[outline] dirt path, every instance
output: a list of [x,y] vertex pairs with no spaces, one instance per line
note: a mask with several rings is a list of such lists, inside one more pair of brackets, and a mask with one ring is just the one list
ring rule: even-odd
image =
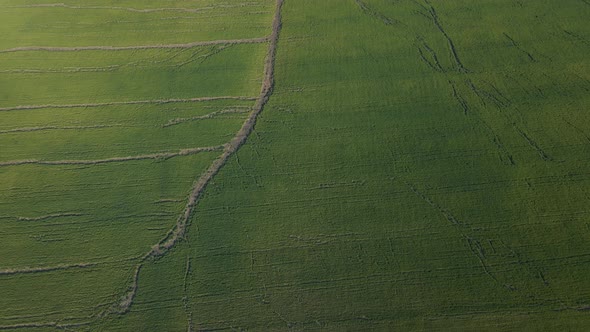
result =
[[159,243],[155,244],[150,251],[145,254],[142,260],[136,267],[132,282],[127,292],[122,298],[118,306],[115,310],[119,313],[125,313],[129,311],[137,292],[139,275],[142,267],[148,259],[160,257],[164,255],[177,244],[184,235],[186,231],[186,227],[197,203],[200,197],[207,185],[226,163],[233,154],[244,144],[254,128],[259,114],[261,113],[273,92],[274,82],[274,67],[278,41],[282,23],[281,16],[281,9],[285,0],[277,0],[275,13],[272,25],[272,31],[269,41],[269,47],[265,61],[264,72],[264,76],[260,93],[255,106],[247,119],[230,143],[226,145],[223,152],[219,158],[214,161],[195,183],[188,199],[186,207],[174,226]]
[[209,152],[223,150],[228,145],[220,145],[222,146],[205,147],[186,149],[181,150],[177,152],[161,153],[131,156],[109,158],[105,159],[91,160],[57,160],[53,161],[37,160],[32,159],[28,160],[20,160],[0,162],[0,167],[14,166],[30,164],[45,165],[95,165],[100,164],[121,162],[154,159],[163,159],[161,160],[169,159],[174,157],[191,155],[203,152]]
[[244,44],[265,43],[269,41],[269,37],[262,37],[260,38],[225,40],[204,41],[179,44],[140,45],[132,46],[91,46],[69,47],[34,46],[10,48],[11,49],[0,50],[0,53],[8,53],[17,52],[36,51],[61,52],[84,51],[114,51],[135,50],[158,49],[183,49],[201,46],[206,46],[230,44]]
[[31,110],[51,108],[61,109],[74,108],[88,108],[108,106],[129,105],[156,104],[181,103],[202,102],[208,101],[229,100],[239,100],[248,101],[259,100],[255,97],[235,96],[221,96],[217,97],[205,97],[182,99],[168,99],[150,100],[128,101],[115,102],[93,103],[70,104],[60,105],[47,104],[43,105],[21,105],[17,106],[0,108],[0,112],[23,110]]

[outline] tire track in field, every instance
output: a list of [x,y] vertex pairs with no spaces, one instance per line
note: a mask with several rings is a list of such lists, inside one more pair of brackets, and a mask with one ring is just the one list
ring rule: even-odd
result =
[[[504,242],[498,234],[492,237],[483,235],[478,227],[474,227],[467,222],[463,221],[458,218],[448,209],[442,206],[425,193],[417,189],[413,183],[400,179],[409,189],[413,193],[419,198],[426,203],[437,213],[449,222],[449,224],[465,244],[471,254],[477,259],[482,270],[493,282],[499,286],[512,292],[519,291],[529,297],[535,297],[541,294],[545,295],[553,291],[548,287],[549,283],[543,272],[543,267],[528,259],[525,259],[522,254],[516,251],[516,249]],[[506,261],[515,262],[520,274],[518,279],[508,274],[503,273],[501,264]],[[532,291],[534,283],[538,289]]]
[[139,275],[142,268],[148,259],[162,257],[177,244],[185,234],[187,225],[196,205],[207,185],[226,163],[229,159],[246,141],[253,130],[259,115],[263,110],[273,92],[274,84],[274,70],[277,47],[282,24],[281,9],[285,0],[276,0],[276,7],[272,25],[272,31],[268,50],[264,67],[264,76],[262,84],[261,91],[253,110],[240,129],[230,143],[226,145],[220,157],[214,161],[195,183],[193,187],[184,211],[174,226],[159,243],[155,244],[143,257],[135,270],[130,287],[119,303],[112,310],[115,312],[121,314],[127,313],[132,305],[138,289]]
[[506,39],[511,43],[512,47],[516,48],[517,50],[526,55],[531,62],[536,62],[536,60],[532,54],[526,50],[509,35],[505,32],[503,34]]
[[117,264],[121,263],[126,262],[132,263],[137,261],[141,257],[135,256],[131,256],[133,257],[128,257],[116,259],[104,259],[99,261],[91,262],[85,262],[70,264],[63,264],[51,266],[39,267],[28,267],[16,268],[0,269],[0,276],[5,276],[25,274],[43,273],[73,269],[83,269],[95,267],[100,266]]
[[216,117],[220,115],[231,114],[238,114],[249,113],[249,109],[228,109],[226,110],[222,110],[213,112],[205,115],[192,117],[188,118],[177,118],[173,119],[162,125],[163,128],[165,128],[183,123],[187,122],[200,120],[211,119]]
[[104,125],[82,126],[53,126],[33,127],[29,127],[19,128],[4,130],[0,130],[0,134],[20,133],[27,132],[45,131],[54,130],[78,130],[97,129],[110,128],[119,127],[123,126],[119,124],[117,125]]
[[579,134],[583,137],[584,137],[587,142],[590,143],[590,135],[589,135],[583,130],[578,126],[573,124],[572,122],[567,120],[563,115],[561,118],[561,119],[572,128]]
[[115,51],[136,50],[159,49],[185,49],[203,46],[223,45],[244,44],[266,43],[269,41],[269,37],[262,37],[258,38],[225,40],[203,41],[179,44],[166,44],[146,45],[124,46],[88,46],[66,47],[40,46],[35,46],[17,47],[8,49],[0,50],[0,53],[8,53],[19,52],[36,51],[59,52],[92,51]]
[[364,1],[360,0],[355,0],[355,1],[362,11],[366,13],[368,15],[380,20],[386,25],[392,25],[400,22],[398,22],[398,21],[386,16],[375,10],[366,4]]
[[[468,74],[469,70],[465,67],[459,57],[453,40],[444,28],[436,10],[428,0],[424,0],[426,4],[421,3],[416,0],[411,1],[424,10],[416,12],[433,23],[434,27],[443,35],[446,41],[450,52],[453,57],[455,64],[452,69],[447,69],[440,60],[437,53],[425,40],[423,36],[421,36],[407,25],[402,22],[389,18],[370,7],[363,0],[355,0],[362,11],[371,16],[381,19],[386,26],[392,26],[391,22],[396,22],[395,28],[400,29],[409,36],[406,40],[413,43],[417,48],[420,59],[433,71],[447,76],[448,71],[453,70],[461,74]],[[462,96],[458,86],[453,80],[447,78],[452,91],[452,95],[459,105],[465,116],[473,114],[478,117],[484,129],[497,149],[501,161],[506,164],[514,165],[514,158],[502,143],[500,139],[493,129],[477,111],[475,107],[469,105],[466,99]],[[482,90],[477,88],[470,79],[465,79],[464,84],[468,86],[479,98],[482,98]],[[485,97],[493,99],[497,102],[500,99],[491,93],[486,93]],[[508,103],[500,103],[504,107]]]
[[[405,184],[409,191],[435,211],[456,231],[458,236],[464,244],[469,254],[476,258],[483,272],[497,285],[511,291],[519,291],[526,296],[535,296],[539,294],[545,294],[550,291],[547,287],[549,283],[544,276],[542,267],[523,259],[522,255],[509,245],[503,242],[499,234],[495,234],[496,238],[490,238],[483,235],[479,230],[455,215],[447,208],[411,183],[401,180]],[[418,13],[433,23],[438,32],[444,37],[453,61],[451,68],[447,69],[442,66],[435,51],[428,46],[419,35],[410,30],[404,32],[414,35],[419,44],[418,49],[420,57],[433,71],[446,76],[452,71],[460,75],[463,84],[469,94],[479,99],[484,107],[495,107],[499,109],[504,117],[527,143],[540,154],[541,158],[546,161],[551,160],[543,151],[539,145],[526,134],[511,116],[504,110],[513,103],[501,93],[497,87],[490,83],[485,81],[476,84],[469,78],[470,72],[462,62],[454,42],[443,26],[436,10],[429,0],[424,0],[425,5],[417,1],[413,1],[425,11]],[[471,106],[461,94],[459,87],[451,77],[447,77],[453,96],[465,115],[474,113],[489,132],[500,153],[501,158],[506,164],[515,165],[512,156],[504,146],[492,128],[483,117],[482,111],[477,111],[475,105]],[[516,279],[509,275],[503,274],[499,267],[501,263],[507,261],[517,261],[520,279]],[[534,292],[528,290],[528,286],[534,285],[542,289]],[[404,24],[400,23],[396,28],[404,29]],[[500,242],[502,247],[495,246],[494,242]],[[517,287],[516,282],[520,283],[523,287]],[[362,6],[363,12],[368,13]],[[383,21],[386,26],[390,25]]]
[[15,217],[14,219],[20,222],[30,222],[43,221],[56,218],[75,217],[85,216],[81,213],[71,212],[67,212],[65,213],[58,213],[52,214],[36,217]]
[[61,324],[57,322],[46,322],[44,323],[28,323],[9,325],[0,325],[0,330],[8,330],[27,329],[31,329],[36,328],[34,329],[45,328],[50,328],[58,330],[64,330],[68,331],[69,330],[73,331],[72,328],[74,328],[88,325],[92,322],[85,322],[65,324]]
[[41,273],[44,272],[51,272],[64,270],[75,269],[81,269],[94,267],[100,264],[98,263],[77,263],[79,264],[61,265],[54,266],[48,267],[28,268],[14,269],[6,269],[0,270],[0,276],[23,274]]
[[77,68],[55,69],[15,69],[1,70],[0,73],[5,74],[45,74],[68,73],[80,73],[111,72],[115,71],[121,67],[120,65],[112,65],[114,66],[100,67],[81,67]]
[[70,5],[63,3],[49,3],[45,4],[32,4],[28,5],[4,7],[5,8],[60,8],[84,10],[116,10],[133,12],[138,13],[144,13],[163,12],[167,11],[172,12],[176,12],[197,13],[208,10],[221,9],[237,8],[249,6],[256,6],[256,3],[243,3],[236,5],[223,5],[209,6],[197,8],[172,7],[160,8],[151,8],[143,9],[131,7],[109,6],[80,6]]
[[[503,111],[511,105],[511,101],[503,95],[495,85],[484,81],[492,90],[488,91],[468,78],[465,78],[464,85],[469,89],[471,94],[478,97],[485,108],[490,103],[500,110],[507,123],[509,123],[515,132],[526,142],[528,146],[535,150],[543,161],[551,161],[552,159],[543,149],[540,144],[527,133],[521,124],[511,114]],[[446,40],[451,55],[454,61],[454,71],[460,74],[469,75],[470,71],[465,67],[458,54],[457,49],[453,40],[447,32],[441,22],[437,12],[430,0],[424,0],[425,5],[417,1],[413,1],[422,8],[428,14],[420,13],[425,17],[431,20],[434,25]],[[498,148],[500,159],[503,163],[515,166],[513,155],[506,149],[493,129],[485,120],[483,114],[476,114],[481,112],[472,112],[478,116],[480,121],[492,139],[494,145]],[[457,85],[449,80],[451,87],[453,96],[460,106],[466,116],[476,107],[470,107],[460,92]],[[428,64],[435,71],[439,71],[446,75],[446,71],[439,65],[434,51],[428,53],[432,54],[433,62],[429,61],[423,52],[419,49],[422,60]],[[526,54],[530,61],[536,62],[536,59],[528,52],[520,47],[507,33],[502,34],[520,51]]]
[[209,152],[223,150],[227,145],[220,145],[222,146],[205,147],[186,149],[181,150],[177,152],[159,153],[133,156],[117,157],[93,160],[58,160],[52,161],[31,159],[0,162],[0,167],[17,166],[30,164],[55,166],[60,165],[96,165],[100,164],[113,163],[142,160],[153,159],[166,160],[175,157],[192,155],[203,152]]
[[448,34],[441,24],[437,13],[435,9],[431,4],[429,0],[423,0],[429,7],[422,7],[426,9],[430,16],[434,25],[435,25],[441,34],[443,35],[447,42],[453,58],[455,62],[456,67],[458,71],[464,73],[469,72],[465,67],[460,59],[456,50],[456,47],[452,38]]
[[236,96],[220,96],[218,97],[202,97],[182,99],[175,98],[169,99],[144,100],[134,101],[120,101],[97,103],[64,104],[61,105],[57,104],[31,105],[23,105],[0,108],[0,112],[24,110],[32,110],[52,108],[58,109],[81,108],[91,108],[107,106],[132,105],[155,104],[185,103],[213,101],[226,100],[230,100],[253,101],[258,99],[256,97]]

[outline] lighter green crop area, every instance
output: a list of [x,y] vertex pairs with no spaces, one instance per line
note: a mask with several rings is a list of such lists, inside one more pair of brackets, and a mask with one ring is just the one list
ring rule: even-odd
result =
[[[229,161],[207,187],[194,212],[187,233],[166,256],[148,262],[141,270],[137,293],[129,312],[121,314],[112,310],[130,284],[137,260],[166,234],[184,208],[191,185],[220,152],[89,165],[2,164],[13,161],[96,160],[117,157],[151,155],[224,144],[231,139],[245,119],[259,93],[268,43],[199,46],[194,48],[64,52],[28,51],[1,53],[1,49],[30,46],[128,46],[265,37],[269,34],[276,1],[73,1],[53,7],[13,0],[1,4],[0,24],[7,32],[0,42],[0,109],[0,152],[0,326],[39,325],[38,330],[66,327],[84,331],[438,331],[584,331],[590,327],[590,249],[590,60],[590,6],[586,0],[540,1],[492,0],[285,0],[275,67],[275,88],[246,144]],[[204,97],[241,97],[209,101],[186,101]],[[113,104],[113,102],[152,101],[144,104]],[[47,105],[41,109],[17,109],[29,105]],[[26,269],[61,267],[40,273]]]
[[[267,43],[274,6],[273,1],[148,1],[72,1],[56,4],[39,1],[3,1],[0,5],[0,24],[3,37],[0,43],[0,243],[0,328],[54,329],[59,328],[89,329],[88,324],[106,319],[124,295],[139,259],[166,235],[183,211],[193,184],[219,155],[223,146],[232,139],[250,112],[260,91]],[[242,43],[247,39],[255,39],[255,43]],[[212,148],[199,153],[198,148]]]

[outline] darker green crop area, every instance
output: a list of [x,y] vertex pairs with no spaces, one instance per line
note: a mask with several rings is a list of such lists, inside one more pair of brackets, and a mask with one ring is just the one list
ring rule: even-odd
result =
[[[253,135],[208,189],[195,214],[187,241],[167,258],[146,269],[145,292],[135,310],[118,328],[157,316],[156,327],[186,317],[199,329],[350,331],[367,330],[582,330],[590,323],[584,310],[590,302],[590,289],[587,285],[590,230],[588,220],[590,118],[588,114],[590,78],[587,16],[590,8],[582,2],[444,1],[309,1],[286,1],[276,66],[276,88]],[[175,280],[176,287],[165,293],[155,280]],[[166,304],[177,309],[159,310]]]

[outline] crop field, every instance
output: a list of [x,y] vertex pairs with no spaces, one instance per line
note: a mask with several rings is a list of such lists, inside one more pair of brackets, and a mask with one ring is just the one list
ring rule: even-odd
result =
[[582,331],[590,329],[590,57],[590,2],[583,0],[445,0],[121,0],[64,0],[63,4],[36,0],[1,0],[0,8],[0,330],[64,331],[449,331]]

